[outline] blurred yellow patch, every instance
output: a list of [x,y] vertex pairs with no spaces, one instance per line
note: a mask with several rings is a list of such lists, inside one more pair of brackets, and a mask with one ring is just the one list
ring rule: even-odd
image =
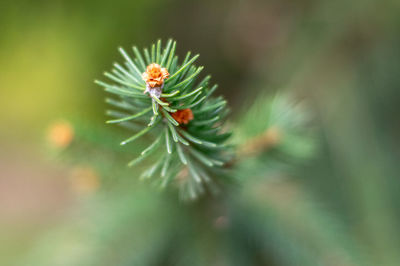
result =
[[70,145],[74,138],[74,130],[72,126],[69,122],[61,120],[56,122],[55,122],[48,127],[47,138],[48,142],[54,147],[59,148],[64,148]]
[[[58,22],[57,17],[40,20],[25,27],[14,26],[7,31],[7,35],[2,37],[5,41],[0,44],[0,118],[9,126],[0,129],[7,132],[11,138],[20,138],[29,139],[42,132],[42,127],[56,117],[75,110],[79,104],[79,99],[83,99],[90,88],[90,83],[86,69],[91,69],[86,65],[90,64],[84,50],[80,48],[80,32],[74,27]],[[15,136],[14,131],[20,132],[20,136]]]
[[70,174],[69,177],[71,186],[74,191],[80,194],[90,194],[96,191],[97,191],[100,186],[100,181],[98,173],[91,167],[89,166],[79,166],[72,169]]

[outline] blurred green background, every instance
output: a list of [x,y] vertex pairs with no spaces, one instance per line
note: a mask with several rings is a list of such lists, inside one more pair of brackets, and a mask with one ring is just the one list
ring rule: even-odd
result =
[[[116,183],[129,184],[136,198],[132,204],[148,206],[159,197],[154,191],[147,191],[144,184],[132,181],[120,181],[115,173],[115,156],[90,150],[97,144],[129,157],[129,152],[117,147],[121,137],[110,142],[110,135],[125,134],[104,124],[105,93],[92,82],[115,61],[121,60],[117,47],[147,46],[158,39],[175,38],[178,42],[177,52],[182,56],[188,50],[202,54],[197,64],[204,65],[220,88],[218,93],[224,95],[230,103],[233,120],[240,116],[258,95],[284,91],[306,100],[314,113],[321,144],[319,155],[303,168],[296,181],[321,209],[336,217],[352,236],[370,265],[400,265],[399,181],[400,137],[400,48],[400,1],[322,0],[287,1],[265,0],[213,0],[193,1],[189,0],[81,1],[19,1],[3,0],[0,4],[0,257],[0,265],[93,265],[81,259],[87,250],[98,244],[90,234],[85,236],[85,241],[73,237],[70,230],[81,237],[80,229],[60,229],[60,225],[85,224],[84,228],[95,227],[83,217],[103,212],[109,196],[94,196]],[[96,135],[97,143],[88,141],[72,164],[50,159],[56,153],[49,145],[49,132],[61,120],[71,121],[72,133],[83,137]],[[238,265],[303,265],[271,259],[258,259]],[[111,259],[103,265],[142,265],[118,263]],[[61,129],[68,138],[69,126],[61,123]],[[48,264],[40,262],[45,257],[58,257]],[[352,265],[329,261],[319,265]],[[213,264],[198,265],[232,265],[215,259]],[[113,221],[112,214],[98,217]],[[125,176],[131,169],[117,170]],[[104,168],[90,167],[95,161]],[[50,246],[36,251],[44,243]],[[120,229],[108,228],[110,234]],[[90,177],[82,182],[80,176]],[[293,219],[294,224],[305,221]],[[152,242],[144,245],[159,245]]]

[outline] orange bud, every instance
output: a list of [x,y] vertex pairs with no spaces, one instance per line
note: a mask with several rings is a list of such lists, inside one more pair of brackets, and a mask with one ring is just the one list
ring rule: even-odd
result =
[[148,66],[147,66],[146,72],[142,73],[142,79],[146,81],[147,84],[151,87],[159,87],[163,85],[164,81],[165,78],[166,80],[169,76],[169,74],[166,68],[161,68],[161,66],[155,63],[153,63]]
[[178,110],[174,113],[171,114],[174,119],[180,124],[188,124],[192,119],[193,121],[194,116],[191,110],[191,109],[187,108],[189,109]]

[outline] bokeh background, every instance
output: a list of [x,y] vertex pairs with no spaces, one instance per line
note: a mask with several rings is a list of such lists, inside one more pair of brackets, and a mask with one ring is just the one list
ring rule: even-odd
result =
[[[400,212],[399,208],[400,110],[400,1],[314,0],[292,1],[258,0],[193,0],[74,1],[47,0],[27,1],[2,0],[0,4],[0,259],[1,265],[92,265],[83,260],[90,250],[108,250],[97,246],[102,241],[87,234],[84,240],[77,238],[85,233],[68,226],[94,228],[97,221],[81,218],[94,215],[98,222],[113,223],[113,213],[107,214],[107,210],[123,207],[115,203],[109,203],[110,194],[102,195],[117,183],[123,186],[132,185],[132,193],[138,195],[131,205],[146,206],[158,197],[154,191],[147,191],[144,184],[121,178],[132,170],[121,169],[112,153],[100,149],[110,149],[129,158],[129,152],[118,147],[122,131],[105,125],[105,93],[92,82],[111,67],[112,62],[121,60],[117,47],[147,46],[158,39],[175,38],[178,42],[177,52],[182,55],[189,50],[201,55],[199,62],[220,86],[219,92],[229,100],[233,121],[242,114],[258,95],[286,92],[307,101],[314,114],[321,145],[318,156],[303,169],[297,181],[323,210],[335,217],[352,235],[371,265],[400,265]],[[75,148],[76,158],[66,160],[59,152],[76,137],[80,136],[87,143]],[[248,265],[307,265],[285,263],[269,258],[265,260],[258,258]],[[111,234],[123,229],[112,226],[95,230]],[[111,250],[104,265],[131,265],[113,262]],[[351,265],[328,260],[318,265]],[[48,257],[56,257],[50,264],[41,263]],[[205,265],[232,265],[220,262]],[[155,234],[159,220],[151,231]],[[126,205],[129,200],[120,200]],[[153,265],[164,265],[161,261]]]

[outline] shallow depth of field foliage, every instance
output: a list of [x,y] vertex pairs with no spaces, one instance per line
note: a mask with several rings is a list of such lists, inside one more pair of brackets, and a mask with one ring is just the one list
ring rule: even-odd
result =
[[[190,1],[180,0],[94,1],[4,0],[0,6],[0,121],[0,266],[101,265],[305,265],[395,266],[400,264],[399,166],[400,60],[400,2],[391,0],[377,1],[278,1],[252,0]],[[141,49],[163,39],[163,49],[170,37],[177,41],[175,52],[181,65],[188,51],[200,55],[194,64],[203,67],[196,82],[200,82],[210,73],[209,85],[198,91],[200,97],[218,83],[213,99],[224,99],[222,133],[233,132],[223,148],[230,157],[218,157],[204,147],[194,152],[177,139],[175,154],[177,167],[167,185],[162,186],[162,170],[150,178],[139,178],[168,153],[164,141],[170,125],[161,129],[160,149],[131,168],[126,165],[157,140],[158,135],[147,134],[123,146],[118,144],[147,126],[132,130],[104,122],[110,118],[110,94],[94,83],[94,78],[109,83],[101,75],[116,63],[123,64],[125,60],[117,50],[121,46],[134,58],[133,44]],[[213,186],[204,185],[192,199],[181,158],[177,151],[182,148],[189,153],[200,172],[212,170]],[[148,119],[154,115],[150,99],[146,97],[148,112]],[[187,91],[194,91],[198,83],[193,83]],[[199,68],[189,70],[193,76]]]

